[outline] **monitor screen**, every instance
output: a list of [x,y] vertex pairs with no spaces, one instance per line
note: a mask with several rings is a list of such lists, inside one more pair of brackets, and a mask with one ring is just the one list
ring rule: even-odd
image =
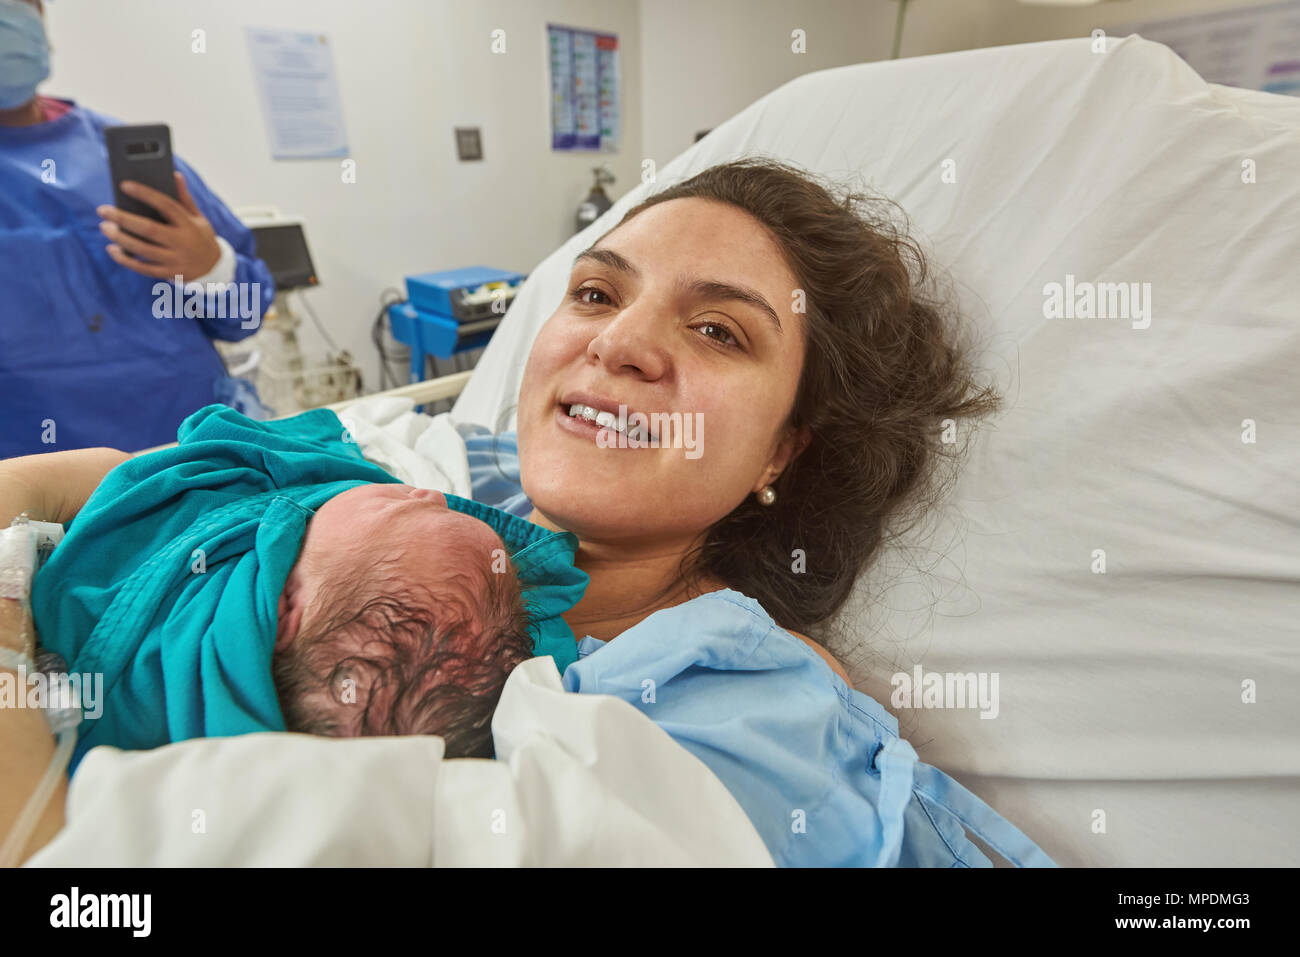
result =
[[317,285],[318,281],[301,225],[296,223],[260,226],[253,228],[258,257],[263,260],[271,273],[278,292]]

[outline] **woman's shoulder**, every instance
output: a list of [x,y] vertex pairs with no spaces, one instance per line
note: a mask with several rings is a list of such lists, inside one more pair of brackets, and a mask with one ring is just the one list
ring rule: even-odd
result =
[[792,629],[782,627],[763,607],[760,601],[719,583],[717,588],[696,597],[693,601],[712,598],[726,601],[744,608],[762,619],[778,632],[782,632],[797,639],[809,648],[828,665],[833,672],[844,681],[849,688],[853,688],[852,682],[846,670],[834,655],[821,644],[808,636]]
[[788,629],[784,629],[792,635],[805,643],[828,664],[833,671],[851,688],[853,687],[852,680],[844,667],[832,653],[822,645],[811,638],[798,632]]

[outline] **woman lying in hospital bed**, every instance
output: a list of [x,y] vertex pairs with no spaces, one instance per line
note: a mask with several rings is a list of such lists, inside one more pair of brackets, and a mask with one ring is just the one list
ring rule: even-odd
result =
[[[580,541],[577,563],[591,581],[565,620],[582,639],[570,666],[557,654],[567,690],[615,695],[638,707],[712,770],[746,811],[777,864],[958,866],[990,863],[962,831],[968,829],[1013,864],[1051,864],[1036,845],[952,779],[919,761],[885,708],[849,686],[835,660],[800,633],[832,616],[900,517],[927,500],[946,436],[958,422],[990,410],[993,398],[974,383],[942,311],[921,297],[906,242],[797,171],[773,163],[741,162],[715,167],[637,206],[575,264],[568,294],[533,346],[520,391],[517,435],[519,484],[510,485],[513,435],[469,440],[475,498]],[[627,440],[626,421],[658,423],[652,448]],[[696,425],[691,455],[672,426],[688,414]]]

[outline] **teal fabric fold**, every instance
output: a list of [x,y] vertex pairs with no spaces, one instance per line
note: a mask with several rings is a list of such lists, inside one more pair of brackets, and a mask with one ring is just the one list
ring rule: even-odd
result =
[[500,535],[510,551],[512,561],[519,575],[531,622],[536,630],[533,653],[537,656],[551,655],[560,673],[578,659],[575,635],[562,616],[581,599],[589,582],[589,575],[573,564],[580,541],[575,535],[565,531],[555,532],[499,509],[451,494],[446,494],[448,506],[486,522]]
[[[101,713],[82,722],[72,768],[91,747],[101,744],[140,750],[194,737],[285,730],[269,667],[276,634],[278,601],[314,511],[335,495],[361,484],[399,482],[385,470],[366,461],[334,413],[320,408],[285,420],[258,423],[225,406],[211,405],[182,422],[177,446],[127,461],[111,471],[93,493],[35,579],[32,596],[33,616],[44,647],[62,655],[72,673],[102,675]],[[553,654],[561,670],[576,658],[576,642],[561,616],[583,595],[588,576],[571,565],[578,541],[568,533],[555,533],[498,510],[448,494],[448,505],[489,523],[505,540],[520,576],[537,640],[537,654]]]

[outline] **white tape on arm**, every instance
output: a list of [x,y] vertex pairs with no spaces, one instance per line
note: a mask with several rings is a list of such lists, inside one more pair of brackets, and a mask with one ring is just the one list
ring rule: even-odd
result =
[[0,599],[11,599],[20,601],[25,607],[28,603],[33,575],[36,567],[37,535],[30,522],[21,521],[0,531]]

